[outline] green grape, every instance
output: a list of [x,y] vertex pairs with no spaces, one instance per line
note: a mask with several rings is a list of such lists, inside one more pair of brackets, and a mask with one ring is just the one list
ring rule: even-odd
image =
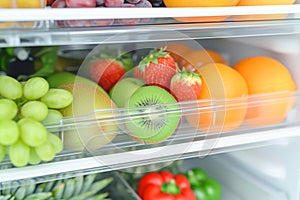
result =
[[54,147],[51,143],[50,141],[45,141],[44,143],[34,148],[35,150],[35,151],[41,160],[47,162],[53,160],[53,159],[55,156],[56,155]]
[[49,85],[46,79],[45,79],[41,77],[33,77],[26,81],[26,82],[23,89],[24,97],[29,100],[35,100],[40,98],[43,96],[47,93],[49,89]]
[[45,127],[39,122],[30,118],[24,118],[20,120],[19,119],[18,123],[22,140],[28,145],[32,147],[38,146],[45,142],[47,138],[47,131]]
[[10,145],[14,143],[18,140],[19,136],[19,129],[17,123],[13,120],[1,120],[0,123],[0,144],[5,145]]
[[52,109],[48,109],[48,114],[46,118],[41,122],[44,124],[59,124],[63,117],[63,115],[57,110]]
[[16,115],[18,111],[18,109],[17,104],[13,101],[9,99],[0,99],[0,120],[9,119],[13,119]]
[[8,153],[11,161],[13,165],[19,167],[27,165],[29,161],[30,155],[30,147],[28,147],[25,143],[20,140],[18,140],[18,141],[9,147],[9,149]]
[[56,135],[52,133],[48,133],[48,137],[47,140],[53,145],[55,152],[56,153],[60,153],[58,152],[62,151],[63,147],[63,144],[61,139]]
[[35,151],[35,149],[34,148],[30,148],[30,153],[29,164],[34,165],[36,165],[40,163],[41,161],[41,160]]
[[40,121],[44,120],[47,117],[48,113],[48,108],[43,102],[37,101],[30,101],[26,103],[21,107],[21,113],[22,117],[29,117],[35,120]]
[[0,162],[2,162],[6,154],[6,147],[2,145],[0,145]]
[[73,100],[73,96],[72,93],[64,89],[58,89],[54,88],[56,89],[49,89],[49,90],[41,99],[41,101],[45,103],[48,107],[49,108],[56,109],[60,109],[66,107],[71,104]]
[[0,76],[0,95],[6,98],[14,100],[22,97],[22,86],[20,82],[19,82],[15,79],[9,76]]

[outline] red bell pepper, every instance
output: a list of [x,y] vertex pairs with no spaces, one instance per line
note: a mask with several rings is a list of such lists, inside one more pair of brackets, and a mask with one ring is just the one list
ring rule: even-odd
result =
[[188,180],[184,175],[174,175],[166,170],[161,172],[155,172],[149,173],[143,176],[140,180],[138,186],[138,194],[142,200],[196,200],[195,196]]

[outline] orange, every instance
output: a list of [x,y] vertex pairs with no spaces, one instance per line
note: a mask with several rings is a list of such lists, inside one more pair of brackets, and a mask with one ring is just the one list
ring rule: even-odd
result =
[[187,71],[194,71],[198,69],[203,65],[209,63],[215,62],[216,63],[220,63],[227,64],[227,60],[224,58],[218,53],[212,50],[206,49],[207,50],[199,49],[198,50],[194,50],[188,51],[183,55],[182,63],[181,61],[179,65],[181,68],[182,66],[186,68]]
[[234,69],[227,65],[219,63],[210,63],[203,66],[198,70],[202,78],[203,82],[202,89],[198,98],[198,102],[199,110],[196,110],[188,115],[186,117],[189,123],[193,126],[205,132],[224,132],[231,131],[240,126],[244,119],[247,111],[247,102],[248,88],[245,79]]
[[254,95],[249,100],[249,106],[246,118],[249,124],[255,126],[269,125],[277,123],[283,121],[294,104],[293,96],[291,92],[296,90],[296,86],[294,81],[289,71],[283,64],[276,60],[272,58],[264,56],[257,56],[244,59],[237,63],[234,67],[245,79],[247,83],[249,91],[249,95]]
[[285,5],[294,4],[296,0],[240,0],[237,5],[240,6],[248,6],[252,5],[250,6],[265,5]]
[[[208,7],[235,6],[240,1],[238,0],[163,0],[166,7]],[[178,17],[174,18],[178,21],[183,22],[211,22],[222,21],[229,17],[230,16],[220,16],[198,17],[194,16],[196,17]]]
[[[295,3],[297,1],[295,0],[240,0],[237,6],[253,6],[272,5],[290,5]],[[245,15],[233,16],[234,19],[239,20],[266,20],[279,19],[283,19],[287,17],[289,15],[287,14],[260,14],[258,15]]]
[[235,6],[241,0],[192,0],[186,1],[188,0],[163,0],[164,4],[168,7],[208,7],[227,6]]
[[192,50],[191,47],[186,44],[179,42],[170,42],[165,45],[166,49],[166,51],[170,53],[170,54],[177,63],[183,62],[182,61],[182,60],[184,53],[185,53]]

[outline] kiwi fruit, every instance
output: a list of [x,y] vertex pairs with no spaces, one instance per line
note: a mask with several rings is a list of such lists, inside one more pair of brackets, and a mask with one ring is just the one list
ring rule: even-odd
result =
[[125,104],[133,93],[140,87],[146,84],[141,80],[136,78],[128,77],[118,81],[110,91],[109,94],[114,103],[120,108],[124,107]]
[[126,123],[126,127],[129,131],[131,136],[135,139],[140,142],[152,144],[161,142],[167,139],[174,133],[178,126],[180,121],[181,116],[180,112],[180,108],[176,100],[169,92],[162,88],[158,86],[143,86],[136,90],[133,94],[128,100],[127,104],[129,117],[128,115]]

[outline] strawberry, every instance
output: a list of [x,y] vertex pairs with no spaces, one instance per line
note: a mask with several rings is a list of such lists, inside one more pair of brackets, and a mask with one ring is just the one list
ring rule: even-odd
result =
[[201,90],[202,86],[202,81],[200,75],[194,72],[180,71],[173,76],[171,80],[170,90],[172,95],[178,100],[176,101],[184,101],[197,100]]
[[116,53],[111,50],[106,50],[100,54],[100,58],[93,58],[89,66],[89,72],[90,78],[94,81],[98,83],[98,85],[102,87],[105,91],[109,92],[114,85],[122,78],[127,71],[133,67],[133,61],[129,54],[119,54],[122,52],[118,52],[117,56]]
[[147,85],[154,85],[159,86],[169,91],[171,78],[177,73],[177,68],[176,64],[174,60],[165,49],[161,48],[162,49],[155,49],[150,52],[139,64],[134,70],[134,77],[144,80]]

